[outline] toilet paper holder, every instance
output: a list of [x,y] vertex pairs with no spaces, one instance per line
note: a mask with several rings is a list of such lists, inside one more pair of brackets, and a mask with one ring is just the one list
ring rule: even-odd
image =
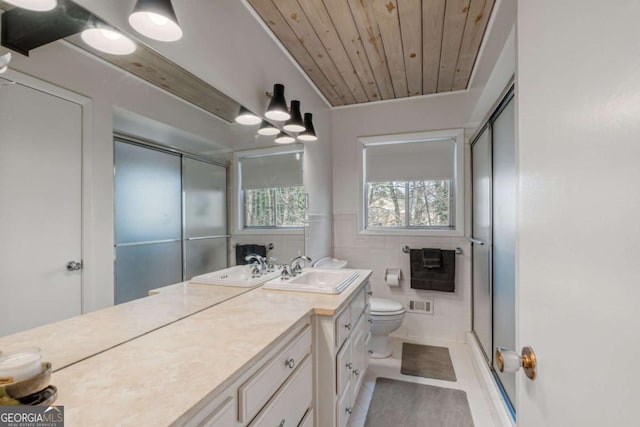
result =
[[384,280],[387,285],[392,287],[396,287],[400,286],[402,279],[402,270],[398,268],[386,268],[385,271]]

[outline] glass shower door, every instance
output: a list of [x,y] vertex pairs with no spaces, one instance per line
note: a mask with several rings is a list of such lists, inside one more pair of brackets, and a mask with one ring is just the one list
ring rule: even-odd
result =
[[[515,147],[515,116],[514,112],[515,104],[511,99],[493,121],[492,131],[493,137],[493,274],[493,346],[511,349],[516,349],[515,334],[515,262],[516,196],[517,186]],[[511,403],[516,404],[516,374],[507,372],[501,373],[494,362],[494,369]]]
[[226,268],[228,259],[227,210],[226,196],[227,178],[226,168],[221,166],[185,157],[183,161],[183,171],[185,222],[184,255],[185,259],[185,280],[189,280],[194,276]]
[[491,127],[487,125],[472,146],[472,192],[473,196],[472,211],[472,239],[473,323],[473,331],[478,339],[488,361],[492,362],[492,299],[491,276],[491,192],[492,186]]
[[182,227],[181,160],[180,156],[119,141],[115,141],[115,292],[114,303],[118,304],[146,296],[149,290],[182,281]]

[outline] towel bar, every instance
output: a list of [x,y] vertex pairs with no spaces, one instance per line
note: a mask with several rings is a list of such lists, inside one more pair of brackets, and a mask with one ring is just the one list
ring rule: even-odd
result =
[[[456,247],[455,250],[456,255],[462,255],[464,252],[462,248],[460,247]],[[410,247],[405,245],[405,246],[402,247],[402,252],[407,254],[409,253],[411,249]]]

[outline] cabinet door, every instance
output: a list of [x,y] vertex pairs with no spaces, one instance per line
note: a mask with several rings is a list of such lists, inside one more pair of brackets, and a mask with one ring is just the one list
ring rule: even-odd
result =
[[366,330],[366,316],[362,315],[359,319],[353,334],[351,348],[353,364],[352,377],[351,381],[352,391],[351,393],[353,402],[357,397],[363,379],[366,366],[366,350],[365,346]]
[[340,348],[349,335],[353,327],[353,324],[351,318],[351,312],[350,307],[346,307],[338,316],[335,322],[335,328],[336,348]]
[[350,383],[348,383],[343,393],[337,402],[336,427],[346,427],[348,424],[349,417],[352,411],[351,394],[351,388]]
[[338,353],[336,357],[336,371],[337,379],[336,383],[337,387],[336,391],[338,396],[342,395],[351,378],[353,370],[352,350],[351,339],[347,339],[341,350]]

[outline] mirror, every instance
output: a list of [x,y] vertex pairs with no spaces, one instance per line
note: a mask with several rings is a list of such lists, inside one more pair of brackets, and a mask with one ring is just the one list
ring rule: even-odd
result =
[[[206,111],[203,106],[187,102],[165,87],[159,87],[94,55],[70,41],[56,41],[31,51],[28,57],[14,53],[8,72],[0,76],[0,192],[4,200],[15,200],[10,209],[3,209],[1,216],[0,312],[4,313],[0,335],[5,336],[81,314],[64,335],[72,335],[76,326],[78,339],[88,336],[81,319],[87,316],[100,317],[96,310],[145,295],[140,293],[118,299],[115,283],[118,269],[127,258],[126,250],[119,254],[115,206],[119,199],[116,190],[118,153],[114,137],[133,147],[162,155],[161,160],[139,161],[139,165],[156,165],[170,158],[174,171],[196,169],[207,163],[215,166],[221,183],[220,169],[228,163],[227,182],[216,194],[227,193],[227,251],[221,259],[235,265],[234,245],[240,243],[275,244],[270,254],[283,262],[305,251],[304,230],[284,235],[267,228],[247,234],[239,232],[233,200],[233,152],[275,147],[273,137],[256,136],[257,126],[243,126],[220,118]],[[120,330],[112,325],[109,340],[95,343],[77,342],[86,356],[238,295],[247,289],[228,288],[190,305],[184,310],[169,311],[158,317],[125,325]],[[170,281],[181,280],[206,265],[198,255],[190,259],[187,253],[171,259],[183,271]],[[150,63],[135,62],[150,58],[140,54],[126,64],[154,75],[159,55],[150,49],[156,55]],[[138,226],[148,219],[149,203],[136,204]],[[129,267],[143,273],[150,263],[139,255]],[[9,341],[0,337],[0,349],[21,343],[14,335]],[[202,230],[188,238],[200,239],[222,231]],[[183,239],[187,233],[181,229],[181,236],[158,236],[147,240]],[[199,203],[197,196],[193,202],[195,211],[207,211],[207,203]],[[125,320],[129,314],[126,303],[115,311]],[[39,345],[55,339],[43,330]],[[169,283],[145,284],[144,292]],[[123,182],[123,189],[131,189],[140,182]],[[73,362],[65,359],[61,348],[59,365]],[[148,301],[170,298],[161,293]],[[304,175],[309,160],[304,149]],[[194,193],[199,193],[199,184],[192,180]],[[167,225],[168,218],[160,218],[160,228]],[[174,191],[186,190],[174,181]],[[8,10],[12,7],[0,1],[0,7]],[[177,287],[166,292],[181,292]],[[120,202],[127,203],[126,194]]]

